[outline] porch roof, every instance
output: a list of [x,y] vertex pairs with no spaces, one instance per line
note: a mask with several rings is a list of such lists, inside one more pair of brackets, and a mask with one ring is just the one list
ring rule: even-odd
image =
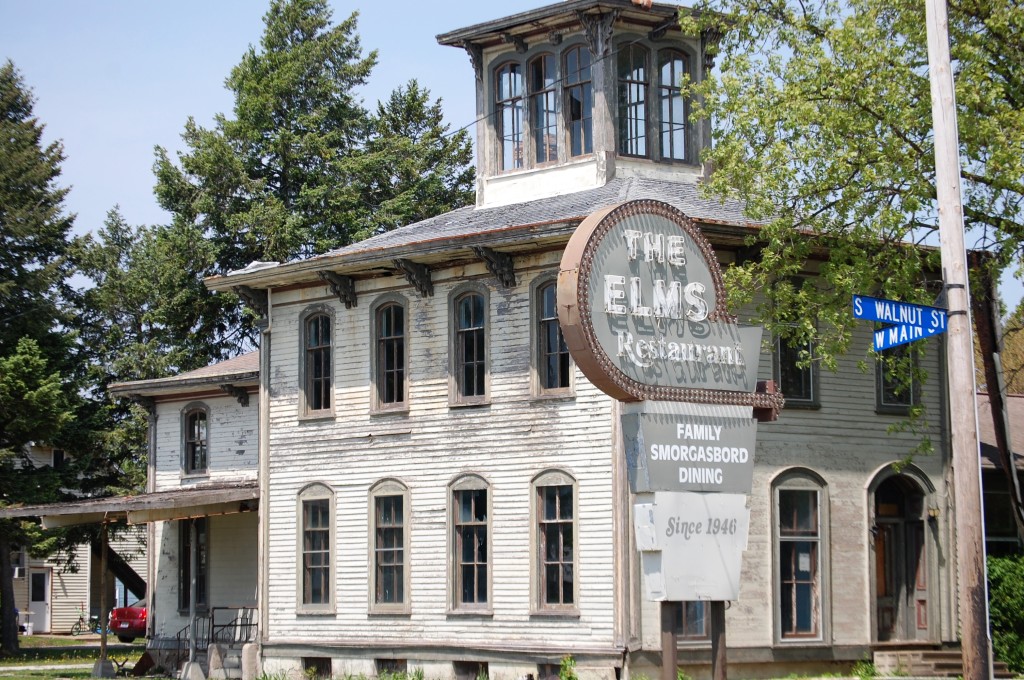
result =
[[0,518],[40,517],[44,528],[52,528],[84,524],[123,521],[133,524],[256,511],[258,507],[259,486],[256,480],[226,484],[214,484],[197,487],[154,492],[137,495],[87,499],[51,504],[15,506],[0,508]]

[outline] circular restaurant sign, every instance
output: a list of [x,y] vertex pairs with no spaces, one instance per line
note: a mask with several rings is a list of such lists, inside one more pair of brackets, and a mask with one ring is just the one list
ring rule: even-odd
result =
[[560,264],[557,294],[559,321],[572,356],[587,378],[608,395],[623,401],[655,400],[712,403],[752,403],[750,393],[755,391],[762,328],[740,325],[727,313],[721,271],[713,249],[690,218],[666,203],[641,199],[594,212],[581,223],[569,241]]

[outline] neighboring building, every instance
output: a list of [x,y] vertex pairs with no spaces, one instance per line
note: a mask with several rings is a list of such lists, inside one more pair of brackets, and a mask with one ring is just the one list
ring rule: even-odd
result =
[[[100,608],[100,549],[86,544],[76,546],[74,568],[63,564],[56,558],[43,559],[31,558],[25,548],[12,554],[14,596],[21,627],[33,633],[68,633],[81,616],[98,616]],[[131,529],[111,541],[107,582],[107,602],[114,606],[122,606],[144,597],[147,573],[145,535],[140,531]],[[65,450],[33,443],[28,449],[28,458],[32,465],[59,468],[65,464]]]
[[[1021,546],[1013,516],[1010,501],[1010,487],[998,451],[989,397],[988,393],[979,393],[977,407],[982,460],[982,482],[984,494],[984,518],[986,554],[999,556],[1021,552]],[[1011,455],[1019,480],[1024,469],[1024,394],[1009,394],[1005,399],[1007,418],[1010,428],[1010,442]]]
[[[636,199],[665,203],[694,220],[724,265],[745,255],[745,239],[756,231],[736,205],[703,200],[699,193],[699,150],[710,139],[707,127],[693,124],[676,85],[683,73],[699,81],[710,66],[705,37],[680,35],[675,6],[654,5],[649,11],[622,0],[571,0],[441,35],[440,43],[467,49],[477,76],[478,206],[462,209],[308,260],[248,268],[208,282],[212,289],[241,293],[265,319],[261,341],[261,463],[259,629],[263,668],[267,673],[304,671],[364,674],[400,669],[440,678],[555,676],[562,657],[572,654],[582,675],[609,678],[640,672],[652,677],[660,660],[659,604],[647,601],[632,536],[630,495],[618,423],[619,406],[583,377],[561,341],[554,293],[562,251],[577,225],[593,212]],[[933,381],[904,391],[882,370],[861,370],[872,329],[864,326],[835,374],[795,365],[803,347],[766,343],[760,377],[779,381],[788,403],[778,422],[760,425],[740,597],[727,612],[729,662],[742,673],[780,675],[827,670],[893,647],[956,645],[957,629],[949,447],[937,339],[921,360]],[[691,674],[706,673],[710,650],[705,604],[691,601],[682,607],[680,661]],[[919,433],[893,431],[914,404],[929,414]],[[924,434],[937,450],[903,465]]]

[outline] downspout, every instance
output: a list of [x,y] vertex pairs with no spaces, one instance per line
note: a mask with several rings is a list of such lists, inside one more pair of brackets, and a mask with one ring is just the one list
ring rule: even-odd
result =
[[272,301],[272,288],[266,290],[267,297],[266,318],[261,324],[258,435],[258,464],[259,486],[258,525],[258,566],[257,601],[259,611],[258,640],[261,648],[266,639],[269,615],[268,610],[269,602],[268,591],[269,577],[267,565],[268,559],[269,524],[268,519],[269,491],[269,448],[271,359],[273,306]]

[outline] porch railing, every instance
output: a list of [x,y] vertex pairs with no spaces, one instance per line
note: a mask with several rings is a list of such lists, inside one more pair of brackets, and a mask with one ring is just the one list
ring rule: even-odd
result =
[[[196,616],[196,653],[205,655],[210,644],[214,642],[230,646],[239,646],[257,639],[258,625],[255,621],[256,608],[251,607],[233,606],[213,607],[208,613]],[[175,668],[188,658],[190,630],[191,626],[187,624],[176,633],[176,651]]]

